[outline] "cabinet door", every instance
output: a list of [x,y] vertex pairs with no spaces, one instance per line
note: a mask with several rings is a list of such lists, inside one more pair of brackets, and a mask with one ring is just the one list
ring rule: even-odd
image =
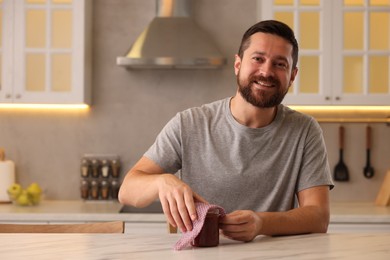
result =
[[331,23],[326,21],[327,17],[326,14],[330,8],[330,1],[312,0],[301,1],[295,0],[264,0],[259,2],[261,9],[261,20],[274,19],[284,22],[291,27],[294,31],[299,44],[298,75],[285,98],[284,103],[290,105],[305,105],[332,104],[333,100],[332,95],[332,78],[326,75],[332,70],[331,63],[332,47],[331,28]]
[[89,79],[90,75],[87,57],[87,51],[86,47],[89,43],[89,33],[88,22],[90,18],[88,12],[90,0],[20,0],[10,1],[4,0],[8,4],[13,3],[13,36],[14,42],[12,92],[6,94],[12,98],[11,102],[18,103],[63,104],[89,103],[90,94]]
[[285,103],[291,105],[390,105],[390,2],[379,0],[336,0],[332,1],[318,0],[259,0],[261,19],[275,19],[285,22],[294,30],[300,46],[300,52],[298,64],[299,72],[290,93],[286,95]]
[[333,13],[333,31],[336,39],[339,39],[334,42],[334,66],[333,70],[334,80],[334,95],[338,97],[338,103],[345,105],[390,105],[390,2],[386,1],[372,0],[374,1],[351,0],[349,1],[333,1],[333,9],[338,11]]
[[13,23],[14,3],[11,1],[6,1],[2,0],[0,3],[0,67],[0,102],[6,102],[11,100],[13,95],[13,48],[14,50],[13,32],[12,27]]

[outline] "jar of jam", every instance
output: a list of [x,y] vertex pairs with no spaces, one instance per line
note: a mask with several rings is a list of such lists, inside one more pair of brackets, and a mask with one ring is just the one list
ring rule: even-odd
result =
[[218,246],[219,242],[219,219],[220,215],[218,211],[209,211],[206,216],[204,224],[200,232],[197,236],[192,242],[192,246],[199,247],[213,247]]

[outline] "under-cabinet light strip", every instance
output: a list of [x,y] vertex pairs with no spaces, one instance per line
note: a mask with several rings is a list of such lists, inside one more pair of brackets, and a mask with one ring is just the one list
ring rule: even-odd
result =
[[20,109],[23,110],[28,110],[32,109],[41,110],[39,109],[46,110],[84,110],[89,109],[89,105],[85,104],[0,104],[0,109],[16,110]]
[[295,110],[302,111],[323,112],[363,112],[361,113],[368,112],[375,112],[390,113],[390,106],[288,106]]
[[390,124],[390,106],[288,106],[291,108],[300,112],[312,115],[318,122],[329,123],[383,123]]

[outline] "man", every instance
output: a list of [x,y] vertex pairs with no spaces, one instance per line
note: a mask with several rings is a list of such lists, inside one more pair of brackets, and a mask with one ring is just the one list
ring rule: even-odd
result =
[[[238,54],[235,58],[234,66],[238,87],[235,96],[178,113],[164,128],[150,148],[128,173],[120,189],[119,198],[121,203],[144,207],[159,197],[165,215],[170,223],[183,231],[192,230],[192,221],[197,218],[194,201],[201,201],[222,206],[228,213],[220,222],[220,228],[225,236],[239,241],[251,241],[258,235],[282,235],[321,232],[326,232],[329,221],[329,188],[333,187],[322,132],[317,122],[312,118],[292,110],[280,104],[297,75],[298,46],[293,31],[286,25],[277,21],[261,21],[254,25],[244,34]],[[171,173],[181,172],[181,179]]]

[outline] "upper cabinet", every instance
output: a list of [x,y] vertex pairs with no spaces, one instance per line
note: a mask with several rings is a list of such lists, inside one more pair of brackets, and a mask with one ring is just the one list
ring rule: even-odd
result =
[[261,19],[275,19],[285,22],[295,31],[300,47],[300,52],[298,66],[299,72],[294,84],[286,96],[285,103],[291,105],[390,105],[390,2],[386,0],[334,0],[330,1],[318,0],[259,0]]
[[0,68],[0,103],[64,104],[90,104],[90,87],[91,69],[90,62],[91,0],[0,0]]

